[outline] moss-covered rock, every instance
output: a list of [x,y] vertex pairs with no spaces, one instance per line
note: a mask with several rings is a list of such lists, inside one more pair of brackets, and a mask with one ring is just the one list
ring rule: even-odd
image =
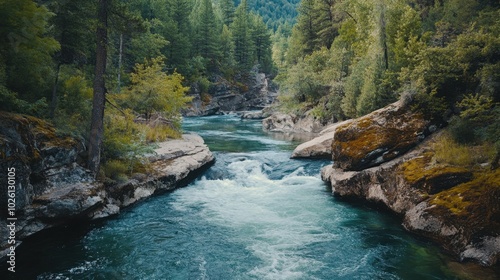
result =
[[403,217],[405,228],[417,234],[433,240],[461,260],[472,260],[483,265],[494,265],[500,260],[500,169],[490,171],[488,166],[459,166],[437,160],[435,147],[446,133],[436,133],[402,156],[376,166],[359,171],[348,171],[330,166],[326,167],[322,171],[323,180],[331,182],[333,193],[345,197],[352,197],[382,204]]
[[[16,189],[16,209],[20,210],[31,203],[35,195],[42,194],[50,184],[47,184],[49,172],[52,176],[56,175],[50,170],[67,165],[76,161],[78,155],[83,149],[83,145],[70,137],[58,136],[53,126],[46,122],[34,117],[3,112],[0,112],[0,169],[5,170],[10,167],[14,167],[16,171],[17,188]],[[5,201],[8,201],[4,197],[7,193],[6,185],[0,186],[0,205],[1,213],[5,215]],[[0,176],[4,176],[6,172],[2,172]]]
[[500,255],[500,170],[492,171],[483,170],[474,174],[474,178],[468,182],[459,185],[431,196],[424,204],[419,205],[407,213],[404,222],[405,227],[412,231],[429,238],[441,244],[448,250],[459,256],[461,260],[473,259],[484,265],[492,265],[498,262]]
[[[47,122],[30,116],[0,112],[0,169],[5,172],[0,172],[0,181],[7,182],[6,177],[8,168],[16,168],[12,173],[15,183],[15,215],[17,219],[16,228],[16,238],[22,239],[45,228],[53,226],[75,218],[83,216],[103,203],[102,185],[96,182],[88,171],[77,163],[78,156],[84,149],[84,145],[71,137],[57,135],[55,128]],[[0,216],[7,216],[7,184],[1,184],[0,189]],[[8,246],[5,234],[0,241],[0,250]],[[6,219],[1,219],[0,228],[7,228],[1,224]]]
[[430,134],[430,129],[431,123],[424,119],[423,115],[419,113],[415,113],[402,105],[401,102],[397,102],[378,110],[344,125],[338,127],[335,132],[335,137],[332,143],[332,149],[334,166],[343,170],[358,171],[389,161],[403,154],[415,146]]
[[418,188],[423,190],[430,194],[434,194],[446,190],[459,184],[470,181],[473,177],[473,174],[470,169],[458,166],[451,166],[444,164],[438,164],[434,163],[434,153],[431,151],[426,151],[419,156],[406,161],[402,164],[400,169],[406,182],[415,188]]

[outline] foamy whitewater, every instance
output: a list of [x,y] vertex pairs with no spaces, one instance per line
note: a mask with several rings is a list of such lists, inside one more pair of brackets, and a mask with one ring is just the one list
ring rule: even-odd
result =
[[[39,247],[49,246],[53,249],[51,260],[33,258],[35,275],[40,279],[434,279],[456,279],[446,266],[447,259],[434,247],[416,240],[403,231],[397,219],[361,205],[353,205],[334,198],[319,176],[320,169],[328,161],[290,160],[291,150],[299,143],[276,139],[263,132],[259,121],[240,120],[237,116],[226,116],[185,119],[185,130],[200,133],[217,156],[217,163],[189,186],[148,200],[123,212],[120,216],[94,226],[79,236],[61,241],[54,237]],[[52,235],[65,235],[64,231]]]

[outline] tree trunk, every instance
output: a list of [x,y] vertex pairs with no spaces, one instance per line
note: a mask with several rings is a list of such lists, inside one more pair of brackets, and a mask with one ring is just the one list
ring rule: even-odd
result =
[[99,0],[98,13],[98,24],[96,32],[97,41],[96,52],[95,77],[94,76],[93,91],[94,91],[89,142],[88,155],[88,167],[96,177],[99,171],[101,151],[104,127],[103,122],[105,103],[105,96],[106,92],[104,76],[106,70],[107,48],[107,22],[108,18],[107,13],[109,2],[111,0]]
[[50,118],[53,119],[55,115],[55,111],[57,106],[57,92],[59,77],[60,70],[62,63],[58,63],[57,67],[55,80],[54,85],[52,92],[51,102],[50,107]]
[[386,33],[385,11],[385,9],[383,5],[383,3],[381,7],[380,22],[380,34],[381,42],[383,50],[383,55],[385,71],[389,69],[389,64],[388,51]]
[[123,33],[120,34],[119,49],[119,55],[118,66],[117,85],[117,92],[120,93],[121,89],[121,71],[122,67],[123,49]]

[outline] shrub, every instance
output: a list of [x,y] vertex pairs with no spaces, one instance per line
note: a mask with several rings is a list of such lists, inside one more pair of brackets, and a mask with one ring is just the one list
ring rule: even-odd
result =
[[120,182],[126,181],[128,178],[127,173],[128,175],[129,171],[128,163],[120,160],[114,159],[106,162],[102,165],[101,169],[104,174],[103,173],[104,176],[112,179],[113,180]]

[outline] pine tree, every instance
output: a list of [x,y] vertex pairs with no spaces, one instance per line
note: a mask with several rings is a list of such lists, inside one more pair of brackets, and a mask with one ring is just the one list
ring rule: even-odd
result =
[[246,69],[250,68],[253,62],[251,61],[252,51],[251,41],[249,29],[249,25],[248,8],[247,1],[243,0],[240,4],[236,10],[235,15],[234,21],[231,26],[232,35],[233,35],[234,48],[234,52],[235,60],[239,67]]
[[[0,53],[0,106],[10,110],[19,110],[23,108],[32,107],[28,104],[43,104],[49,95],[50,89],[54,80],[54,64],[51,56],[60,49],[60,44],[52,37],[48,35],[49,27],[49,19],[54,15],[44,6],[40,6],[30,0],[3,0],[0,12]],[[44,112],[39,112],[32,112],[39,114]]]
[[269,32],[266,26],[263,21],[262,17],[254,14],[250,14],[251,31],[251,35],[252,43],[254,47],[255,59],[261,66],[265,72],[270,72],[272,67],[271,41]]
[[317,36],[314,24],[314,20],[316,16],[315,11],[314,13],[315,0],[303,0],[298,8],[299,14],[297,21],[292,31],[292,37],[291,39],[288,60],[289,63],[294,64],[299,58],[303,58],[305,55],[310,54],[316,49],[315,44],[317,40]]
[[198,14],[194,17],[197,21],[195,26],[196,32],[195,31],[196,37],[194,41],[194,47],[198,49],[197,54],[207,59],[209,64],[207,68],[213,68],[215,66],[216,62],[220,55],[219,48],[219,37],[217,33],[218,27],[213,9],[211,0],[201,0],[201,5]]
[[232,23],[234,19],[235,13],[234,1],[232,0],[221,0],[219,6],[220,4],[220,8],[222,16],[222,22],[223,24],[228,26]]

